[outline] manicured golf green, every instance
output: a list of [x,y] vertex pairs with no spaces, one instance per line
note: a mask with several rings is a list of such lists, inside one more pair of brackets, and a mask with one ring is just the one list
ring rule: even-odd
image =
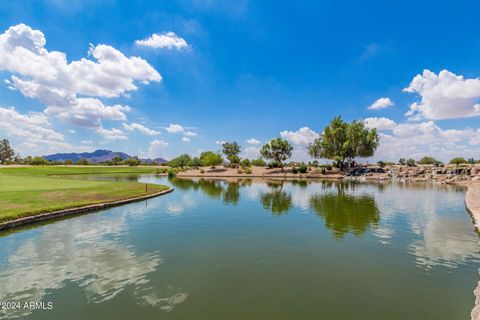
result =
[[155,193],[168,189],[165,185],[148,185],[132,182],[93,181],[70,179],[68,175],[88,173],[92,174],[119,173],[154,173],[157,168],[147,167],[90,167],[36,167],[14,168],[0,168],[0,223],[26,216],[92,204],[109,202],[132,198]]

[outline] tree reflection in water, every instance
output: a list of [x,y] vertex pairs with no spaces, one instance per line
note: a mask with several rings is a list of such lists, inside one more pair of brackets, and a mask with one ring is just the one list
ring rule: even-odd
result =
[[240,190],[240,184],[236,182],[230,182],[226,183],[226,188],[224,188],[223,193],[223,202],[227,204],[231,203],[232,204],[236,205],[239,201],[240,195],[239,188]]
[[288,211],[292,204],[292,199],[291,194],[283,190],[284,181],[272,183],[267,182],[267,186],[269,187],[270,191],[260,195],[260,199],[262,204],[265,209],[269,209],[273,214],[280,215]]
[[[312,195],[309,202],[310,207],[325,220],[326,226],[333,231],[335,237],[342,238],[346,233],[351,232],[359,237],[371,226],[378,226],[379,218],[379,211],[376,205],[374,197],[367,194],[358,195],[354,194],[356,183],[335,183],[331,181],[321,181],[323,193]],[[252,186],[252,180],[248,179],[228,180],[174,178],[169,181],[177,188],[183,190],[200,190],[210,198],[222,199],[225,204],[237,205],[240,200],[240,188]],[[288,182],[279,180],[265,182],[268,190],[261,192],[259,196],[262,206],[276,215],[280,215],[289,211],[293,204],[291,191],[284,188],[286,183],[298,188],[306,189],[310,183],[304,180],[295,180]],[[336,188],[336,192],[326,191]]]
[[340,239],[344,237],[349,231],[358,236],[360,236],[371,227],[377,227],[380,219],[379,211],[373,196],[366,194],[357,195],[347,193],[351,189],[355,189],[355,184],[345,184],[341,183],[336,185],[337,189],[337,193],[330,193],[312,196],[310,200],[310,206],[317,214],[325,220],[326,227],[333,231],[335,238]]
[[193,189],[193,190],[197,190],[199,189],[199,185],[198,181],[191,179],[186,179],[173,178],[169,179],[169,181],[174,187],[183,191],[187,191]]
[[222,198],[224,203],[228,204],[232,204],[236,205],[240,198],[240,187],[250,185],[251,181],[246,180],[232,181],[213,180],[201,179],[197,180],[191,179],[178,178],[174,178],[169,180],[173,186],[184,191],[189,190],[200,190],[206,195],[211,198],[217,199]]

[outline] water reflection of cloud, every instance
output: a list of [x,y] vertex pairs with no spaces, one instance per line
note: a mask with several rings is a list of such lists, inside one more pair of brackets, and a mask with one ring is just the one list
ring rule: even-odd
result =
[[458,264],[466,262],[467,259],[472,257],[479,258],[478,251],[478,243],[468,235],[471,231],[471,228],[459,219],[434,216],[429,219],[424,228],[423,238],[419,240],[415,240],[410,247],[410,251],[416,256],[416,260],[419,265],[429,268],[433,266],[440,265],[450,267],[456,267]]
[[[4,264],[0,266],[0,301],[44,301],[48,291],[62,288],[68,283],[74,283],[83,289],[88,301],[92,303],[99,303],[111,299],[131,285],[142,289],[149,281],[146,275],[156,270],[162,261],[158,251],[141,254],[135,253],[133,247],[122,243],[118,240],[128,227],[125,220],[130,210],[116,210],[113,214],[96,214],[88,215],[45,226],[38,234],[24,241],[13,252],[9,253]],[[30,310],[0,311],[0,318],[22,317],[28,315]],[[142,211],[140,205],[135,207],[138,213]]]
[[161,296],[156,292],[154,288],[150,287],[142,290],[137,291],[137,294],[140,293],[139,297],[137,299],[138,303],[142,305],[146,305],[151,307],[155,307],[166,312],[172,311],[175,307],[177,305],[183,302],[187,299],[188,295],[187,293],[176,293],[170,296],[165,297]]
[[436,266],[456,267],[468,259],[479,259],[478,248],[478,239],[472,232],[472,226],[464,221],[468,212],[458,212],[465,216],[455,215],[459,205],[463,204],[463,194],[437,186],[417,186],[387,185],[376,198],[381,212],[380,227],[375,233],[383,242],[385,235],[392,238],[396,232],[411,232],[414,238],[409,246],[409,252],[415,256],[415,260],[419,266],[429,268]]
[[167,206],[166,204],[167,212],[172,215],[177,215],[181,214],[186,210],[195,207],[195,202],[192,198],[191,195],[185,194],[183,194],[180,199],[178,198],[171,200],[167,201]]

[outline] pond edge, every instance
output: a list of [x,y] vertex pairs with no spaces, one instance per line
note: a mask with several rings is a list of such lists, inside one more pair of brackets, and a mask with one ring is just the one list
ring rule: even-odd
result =
[[138,197],[131,198],[110,202],[101,203],[72,208],[39,214],[31,216],[24,217],[17,219],[0,223],[0,231],[1,231],[29,224],[43,221],[67,216],[87,213],[101,210],[134,202],[140,201],[167,194],[174,191],[173,186],[168,189],[155,193]]

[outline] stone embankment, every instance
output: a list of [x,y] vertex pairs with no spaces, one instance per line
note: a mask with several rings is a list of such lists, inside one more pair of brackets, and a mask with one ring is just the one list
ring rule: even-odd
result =
[[377,170],[373,167],[366,168],[364,171],[352,176],[354,178],[369,180],[391,180],[409,182],[434,182],[444,184],[473,181],[480,179],[480,166],[462,166],[458,167],[452,166],[445,166],[422,165],[413,167],[403,166],[388,166]]
[[[473,181],[467,183],[468,190],[466,196],[465,201],[467,209],[469,210],[472,216],[474,223],[478,230],[480,230],[480,179],[475,178]],[[474,292],[476,298],[475,301],[475,305],[471,313],[471,320],[480,320],[480,280]]]

